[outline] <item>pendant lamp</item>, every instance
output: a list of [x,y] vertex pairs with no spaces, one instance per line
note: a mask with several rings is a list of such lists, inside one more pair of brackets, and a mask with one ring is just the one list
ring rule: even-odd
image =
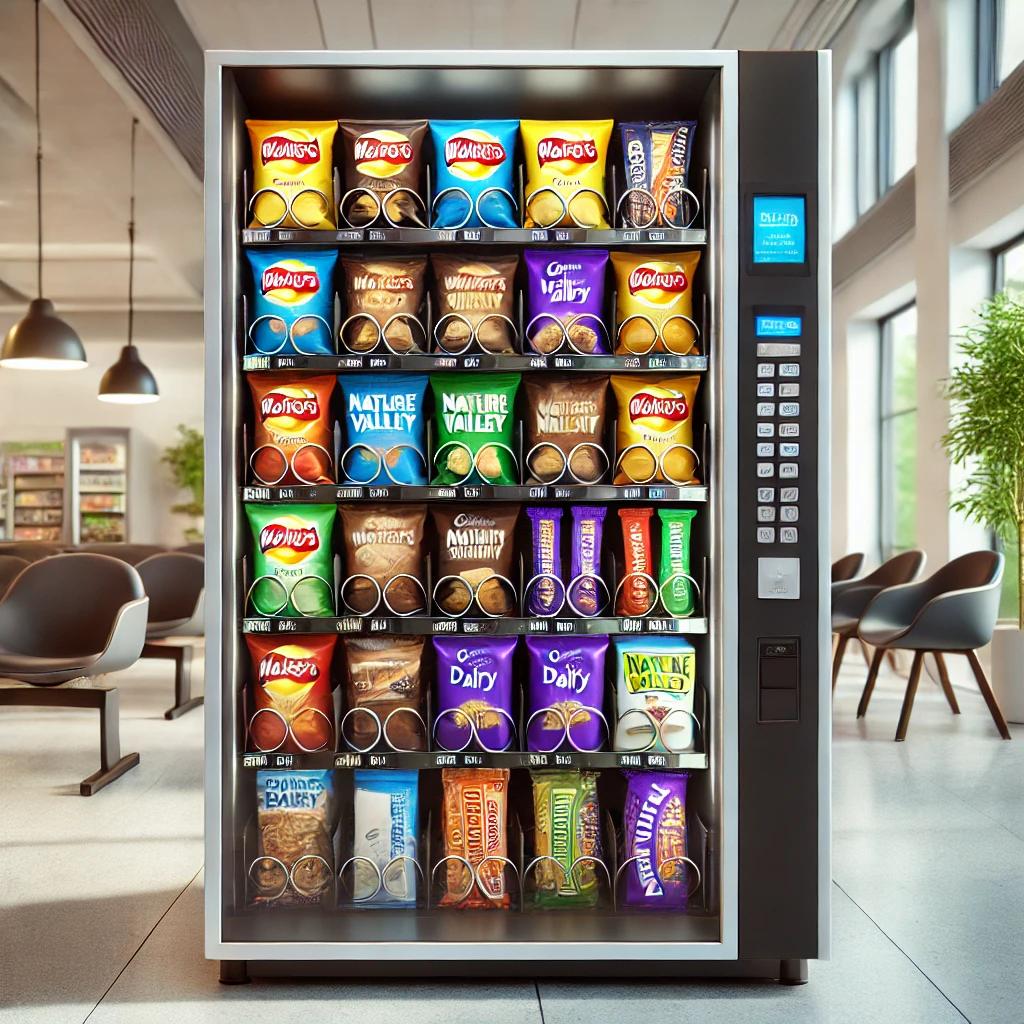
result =
[[42,143],[40,97],[40,0],[35,2],[35,111],[37,134],[36,170],[37,202],[37,298],[31,301],[26,315],[9,329],[0,352],[0,366],[19,369],[72,370],[87,367],[87,361],[83,344],[72,327],[56,316],[53,303],[42,296],[43,236],[42,207]]
[[159,401],[159,390],[154,376],[139,356],[137,347],[133,343],[134,300],[135,178],[135,159],[137,120],[133,117],[131,131],[130,170],[130,205],[128,230],[129,238],[128,321],[127,344],[122,348],[118,359],[104,374],[101,380],[98,397],[101,401],[120,404],[144,404]]

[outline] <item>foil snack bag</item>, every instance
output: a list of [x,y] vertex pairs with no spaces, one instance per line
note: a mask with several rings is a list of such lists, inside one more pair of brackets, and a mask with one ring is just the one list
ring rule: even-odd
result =
[[518,227],[513,176],[515,144],[519,128],[519,120],[455,121],[431,121],[429,126],[434,148],[434,196],[432,210],[434,228],[480,227],[505,228]]
[[346,707],[339,730],[347,747],[364,753],[382,744],[396,751],[421,751],[426,749],[426,730],[423,717],[424,695],[422,677],[423,637],[373,637],[369,638],[347,638],[343,640],[346,666]]
[[332,696],[331,662],[337,637],[329,635],[288,638],[247,634],[245,638],[252,664],[247,750],[257,752],[301,753],[334,748],[334,708]]
[[251,573],[253,580],[247,603],[254,614],[262,616],[333,616],[335,611],[334,594],[334,571],[331,538],[336,511],[334,505],[300,504],[246,504],[245,508],[254,541]]
[[562,374],[529,374],[524,379],[526,405],[525,432],[526,464],[529,476],[540,483],[595,484],[606,475],[609,465],[604,439],[608,377],[602,375]]
[[572,250],[526,250],[524,256],[527,272],[526,305],[527,328],[525,332],[531,348],[540,354],[550,354],[564,347],[581,354],[609,354],[607,331],[603,322],[605,273],[609,255],[607,251],[596,249],[576,249]]
[[249,352],[270,355],[333,355],[335,351],[333,332],[335,291],[333,280],[338,253],[334,250],[298,249],[294,250],[263,250],[247,249],[246,253],[253,279],[252,301],[247,335]]
[[252,373],[247,375],[254,409],[253,451],[248,462],[255,482],[267,485],[334,483],[333,452],[333,419],[330,408],[335,379],[331,376],[285,375],[278,373]]
[[577,751],[596,751],[601,749],[610,737],[604,715],[605,659],[609,641],[607,636],[544,636],[528,634],[525,639],[528,656],[528,683],[526,695],[526,738],[528,751],[553,752],[567,742]]
[[686,909],[689,890],[695,886],[694,868],[687,862],[686,773],[644,772],[626,772],[628,780],[624,809],[626,838],[625,853],[627,858],[635,858],[626,869],[626,883],[623,904],[628,907],[648,909],[682,911]]
[[628,122],[619,125],[622,144],[626,189],[622,213],[627,226],[638,228],[657,226],[687,227],[695,214],[690,197],[686,194],[696,121]]
[[435,637],[433,641],[436,655],[434,723],[433,731],[436,744],[443,750],[457,751],[469,748],[497,752],[509,748],[515,736],[512,661],[517,641],[516,637],[487,637],[477,636]]
[[427,481],[424,400],[428,379],[426,375],[407,373],[370,374],[362,372],[338,375],[343,405],[342,421],[346,439],[339,463],[343,482],[370,485],[424,485]]
[[581,617],[593,617],[599,615],[609,603],[610,593],[603,579],[601,561],[603,524],[607,509],[600,506],[571,506],[572,521],[570,577],[566,593],[567,605],[574,614]]
[[426,333],[419,314],[424,300],[426,257],[401,257],[383,258],[343,257],[341,261],[345,283],[346,315],[339,330],[339,339],[343,348],[354,353],[370,353],[381,347],[396,354],[426,351]]
[[657,514],[661,524],[661,537],[659,571],[659,593],[666,612],[674,617],[686,617],[692,615],[695,608],[693,583],[688,577],[692,574],[690,553],[692,524],[696,514],[695,509],[659,509]]
[[515,255],[503,257],[461,257],[433,254],[430,259],[436,283],[437,308],[434,335],[437,347],[441,351],[458,354],[471,348],[475,342],[484,352],[510,354],[515,352],[517,333],[514,321],[515,311],[514,279],[519,258]]
[[597,793],[597,774],[592,772],[558,771],[535,771],[531,773],[534,803],[534,858],[540,858],[533,870],[533,903],[540,908],[595,907],[600,894],[600,869],[595,863],[602,858],[601,821]]
[[619,751],[652,750],[663,752],[681,752],[690,748],[694,740],[694,691],[696,671],[696,657],[693,645],[681,638],[657,636],[641,638],[615,638],[616,672],[617,722],[615,734],[615,749]]
[[701,379],[699,374],[653,380],[648,376],[611,376],[611,383],[618,405],[617,439],[617,460],[613,482],[619,484],[658,482],[685,485],[697,482],[697,459],[694,451],[693,409]]
[[354,792],[353,815],[354,901],[362,906],[381,907],[411,907],[416,905],[419,821],[418,810],[418,774],[416,770],[381,771],[356,769],[353,774]]
[[474,484],[508,485],[518,483],[518,465],[514,450],[514,402],[521,379],[518,373],[459,373],[431,374],[437,432],[437,447],[434,458],[435,475],[433,483],[443,485],[467,483]]
[[526,167],[526,208],[525,227],[577,226],[587,228],[609,228],[605,179],[606,157],[614,121],[609,120],[553,121],[522,120],[520,124]]
[[333,188],[333,143],[337,127],[337,121],[299,122],[264,120],[246,120],[252,154],[252,197],[249,206],[251,216],[250,227],[331,228],[335,227]]
[[420,189],[423,160],[423,148],[427,125],[426,121],[386,121],[340,120],[342,156],[343,195],[338,208],[342,221],[355,228],[365,227],[381,219],[392,226],[427,227],[427,217]]
[[615,274],[617,292],[616,311],[616,353],[628,355],[655,352],[668,352],[678,355],[698,353],[698,329],[693,317],[693,281],[700,258],[700,252],[688,252],[656,254],[611,253],[611,260]]
[[463,909],[508,909],[511,903],[505,880],[505,863],[508,859],[507,827],[509,770],[505,769],[444,768],[442,772],[444,847],[447,868],[444,891],[439,906]]
[[340,505],[341,537],[344,553],[344,580],[338,589],[341,605],[360,615],[379,614],[405,616],[425,613],[427,604],[424,571],[423,536],[427,506],[403,503],[376,507],[361,505]]

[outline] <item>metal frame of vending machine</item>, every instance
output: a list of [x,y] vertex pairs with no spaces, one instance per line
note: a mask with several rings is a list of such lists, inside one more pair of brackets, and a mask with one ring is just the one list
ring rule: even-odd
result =
[[[206,59],[206,768],[206,956],[220,960],[222,981],[243,981],[250,974],[581,974],[753,976],[806,981],[806,961],[829,955],[830,723],[828,595],[831,55],[721,51],[383,52],[210,52]],[[569,753],[557,762],[528,755],[351,754],[269,756],[246,754],[243,696],[249,669],[243,633],[316,628],[245,617],[248,534],[243,501],[405,499],[413,489],[246,487],[247,369],[446,368],[451,367],[702,372],[703,486],[614,488],[509,488],[509,498],[694,503],[700,510],[700,616],[687,620],[603,619],[565,631],[688,633],[699,654],[701,748],[682,754]],[[337,898],[330,907],[275,912],[251,907],[246,895],[246,858],[253,855],[255,768],[333,767],[340,778],[350,768],[498,764],[525,768],[545,763],[598,768],[691,768],[689,804],[699,888],[684,914],[630,912],[619,907],[614,891],[598,910],[549,913],[437,910],[427,905],[414,910],[359,910]],[[698,118],[690,185],[701,199],[700,220],[688,228],[434,231],[422,228],[311,231],[247,228],[249,147],[244,118],[339,118],[608,118],[635,120]],[[584,245],[635,251],[700,248],[702,356],[516,357],[329,357],[286,359],[245,354],[246,246],[312,244],[390,252]],[[407,622],[316,619],[331,632],[416,632]],[[547,629],[545,622],[509,619],[497,631]],[[428,501],[452,497],[444,488],[419,488]],[[609,155],[611,206],[621,190]],[[433,877],[427,835],[423,877]]]

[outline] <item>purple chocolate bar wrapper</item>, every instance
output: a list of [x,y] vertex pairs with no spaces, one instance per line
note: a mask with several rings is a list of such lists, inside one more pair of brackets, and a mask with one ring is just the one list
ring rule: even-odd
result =
[[[470,735],[468,728],[460,728],[452,715],[443,713],[468,706],[464,713],[477,725],[477,737],[482,747],[494,751],[505,749],[511,742],[514,729],[512,660],[517,637],[464,637],[433,637],[437,659],[435,690],[437,699],[434,711],[437,721],[435,736],[439,747],[450,750],[473,749],[476,745],[468,742]],[[480,718],[480,703],[485,703],[506,714],[494,716],[498,720],[490,724]]]
[[[610,642],[607,636],[578,636],[548,637],[527,635],[526,642],[529,658],[529,682],[527,692],[527,719],[536,712],[567,701],[572,701],[603,714],[605,655]],[[571,733],[575,746],[583,750],[596,750],[607,741],[608,730],[601,718],[595,713],[585,722],[572,722]],[[537,715],[527,729],[527,749],[533,751],[551,751],[560,745],[560,735],[565,739],[561,724],[555,729],[544,729],[544,715]]]
[[[608,599],[599,581],[601,577],[601,548],[603,523],[607,509],[599,506],[573,506],[571,510],[572,520],[570,582],[568,597],[577,614],[587,617],[596,616]],[[572,584],[580,576],[586,577]]]
[[[609,255],[607,251],[594,249],[556,251],[544,250],[526,250],[524,254],[528,277],[526,293],[527,322],[531,323],[539,315],[548,314],[565,322],[584,313],[602,321],[604,307],[604,282]],[[608,354],[603,335],[599,332],[595,354]]]
[[561,555],[561,519],[563,510],[557,507],[549,508],[527,508],[526,513],[531,523],[532,539],[532,556],[529,579],[542,574],[545,578],[537,580],[530,585],[527,595],[527,607],[530,615],[549,616],[556,613],[564,601],[564,582],[562,578]]
[[644,772],[625,772],[628,782],[624,810],[626,858],[637,857],[626,870],[627,883],[624,901],[626,906],[657,909],[682,910],[686,908],[688,891],[696,885],[693,868],[684,862],[674,862],[675,878],[664,878],[657,865],[665,863],[667,849],[677,851],[670,856],[687,856],[686,788],[687,773]]

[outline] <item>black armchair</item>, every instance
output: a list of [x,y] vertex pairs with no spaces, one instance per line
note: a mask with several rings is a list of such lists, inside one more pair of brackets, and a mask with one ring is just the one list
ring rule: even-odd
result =
[[854,552],[843,556],[831,564],[831,583],[847,581],[855,578],[861,571],[866,556],[861,552]]
[[0,601],[15,579],[29,564],[27,560],[12,555],[0,554]]

